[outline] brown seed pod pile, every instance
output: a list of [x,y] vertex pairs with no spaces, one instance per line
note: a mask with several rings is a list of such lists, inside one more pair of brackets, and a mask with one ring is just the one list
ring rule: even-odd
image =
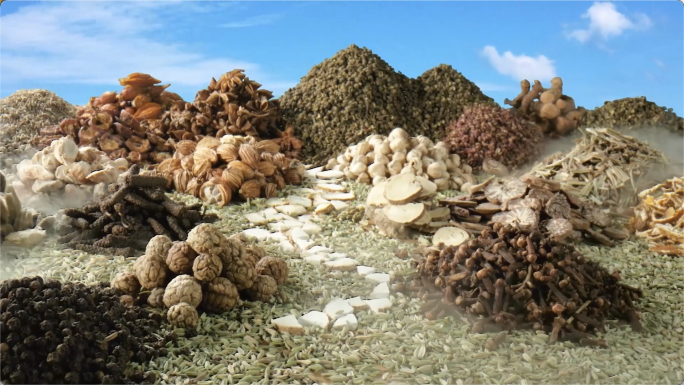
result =
[[511,110],[489,105],[474,105],[466,108],[462,115],[448,127],[444,140],[448,145],[451,153],[459,154],[461,160],[477,170],[481,168],[485,159],[493,159],[510,168],[517,167],[531,161],[539,155],[544,134],[540,127],[529,123],[522,117]]
[[652,127],[663,127],[668,129],[673,132],[684,133],[684,118],[678,116],[669,108],[659,106],[643,97],[624,98],[612,101],[606,101],[604,105],[591,110],[586,111],[580,122],[580,127],[627,129],[628,130]]
[[154,315],[139,307],[123,305],[121,292],[104,286],[89,286],[79,283],[61,283],[57,281],[45,281],[40,277],[27,277],[19,279],[5,280],[0,286],[0,330],[0,359],[2,363],[1,378],[3,384],[35,384],[58,383],[85,384],[113,384],[154,382],[154,375],[150,377],[138,372],[128,378],[123,372],[129,362],[145,363],[157,357],[166,344],[167,337],[159,338],[161,317]]
[[139,123],[148,120],[157,120],[174,102],[183,102],[179,95],[165,90],[171,85],[157,85],[162,82],[147,74],[133,73],[118,81],[125,88],[120,92],[107,91],[98,97],[92,97],[87,105],[78,109],[75,118],[62,120],[58,125],[44,128],[32,141],[33,145],[40,149],[47,147],[51,142],[64,136],[71,136],[79,146],[93,146],[107,153],[112,159],[125,158],[134,163],[145,162],[157,163],[169,156],[174,146],[159,137],[148,135],[146,126]]
[[302,183],[305,168],[298,162],[281,153],[279,145],[272,140],[257,141],[254,137],[244,136],[225,135],[219,139],[211,136],[206,136],[197,143],[189,140],[183,140],[178,143],[173,157],[164,161],[156,167],[155,172],[166,177],[171,181],[176,191],[189,194],[200,198],[207,203],[223,206],[231,202],[235,197],[244,200],[264,197],[269,198],[277,196],[277,192],[289,184],[298,185]]
[[450,209],[452,222],[448,224],[461,228],[474,235],[494,223],[516,225],[525,230],[538,230],[546,237],[556,242],[572,242],[587,239],[612,247],[614,240],[622,240],[629,237],[629,231],[612,226],[612,218],[590,200],[583,199],[564,189],[556,182],[527,176],[520,178],[495,179],[491,178],[479,185],[473,187],[468,195],[439,200],[441,205]]
[[[417,79],[411,79],[396,71],[378,56],[367,49],[352,45],[313,67],[297,86],[289,90],[279,99],[284,118],[296,128],[297,134],[306,143],[303,155],[306,162],[322,165],[329,159],[349,146],[372,134],[387,135],[394,127],[403,127],[413,136],[423,135],[435,141],[441,140],[447,124],[459,116],[464,106],[478,102],[492,102],[475,85],[449,66],[441,66],[427,72]],[[443,99],[450,100],[445,105]]]
[[530,90],[530,82],[527,80],[521,80],[521,93],[512,100],[505,99],[504,103],[512,106],[515,111],[519,113],[527,119],[531,120],[541,127],[544,133],[550,136],[560,136],[568,134],[578,128],[581,119],[586,110],[583,108],[576,108],[574,99],[568,96],[563,94],[563,80],[559,77],[555,77],[550,81],[552,86],[546,90],[538,80],[534,80],[534,84]]
[[65,218],[75,230],[57,240],[72,248],[98,254],[132,256],[139,250],[144,249],[151,238],[156,235],[164,235],[176,240],[186,240],[189,231],[199,223],[215,221],[217,217],[213,215],[202,215],[202,206],[189,206],[173,201],[163,193],[169,181],[164,177],[158,176],[140,175],[138,166],[134,166],[122,176],[122,181],[109,186],[108,194],[80,209],[64,209]]
[[172,326],[192,329],[196,327],[199,320],[198,309],[215,313],[222,313],[236,306],[240,299],[252,301],[268,301],[276,292],[277,286],[285,282],[289,273],[289,268],[284,260],[274,256],[266,256],[263,249],[255,245],[246,245],[245,240],[240,236],[227,237],[216,227],[210,224],[200,224],[189,233],[186,241],[172,241],[166,236],[156,236],[150,240],[146,248],[145,254],[137,259],[134,265],[134,272],[124,272],[117,275],[112,281],[112,286],[153,307],[168,308],[167,317]]
[[633,330],[641,332],[642,328],[634,302],[643,296],[642,290],[620,283],[620,272],[611,273],[595,262],[587,259],[570,245],[559,244],[545,237],[538,231],[523,231],[514,226],[497,223],[491,229],[484,229],[479,237],[457,246],[439,246],[426,248],[416,263],[417,271],[410,282],[402,288],[416,292],[429,302],[425,306],[427,318],[433,319],[459,310],[474,321],[472,332],[493,331],[532,328],[550,333],[549,344],[561,340],[568,340],[595,346],[605,346],[605,341],[590,339],[590,331],[601,331],[606,319],[627,319]]
[[639,193],[639,203],[634,209],[634,217],[630,219],[630,229],[638,236],[648,239],[652,245],[650,250],[669,255],[684,256],[684,177],[675,177]]

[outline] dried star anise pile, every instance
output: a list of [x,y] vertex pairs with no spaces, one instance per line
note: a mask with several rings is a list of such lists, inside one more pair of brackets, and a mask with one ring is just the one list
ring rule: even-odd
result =
[[424,249],[422,258],[416,261],[417,272],[409,283],[404,285],[405,290],[416,292],[429,302],[426,308],[428,319],[448,314],[453,308],[444,305],[454,305],[471,317],[484,316],[473,325],[474,332],[531,328],[551,333],[550,343],[560,340],[570,340],[586,344],[605,344],[600,341],[591,340],[589,332],[602,329],[606,319],[627,319],[634,330],[642,330],[634,304],[642,295],[641,290],[621,283],[619,272],[610,273],[595,262],[585,258],[571,245],[559,244],[545,237],[538,231],[524,232],[511,225],[496,223],[492,229],[484,229],[480,236],[457,247],[431,247]]

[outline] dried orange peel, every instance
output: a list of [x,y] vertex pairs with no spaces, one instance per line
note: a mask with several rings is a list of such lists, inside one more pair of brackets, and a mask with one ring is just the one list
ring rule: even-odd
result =
[[652,245],[651,250],[662,254],[684,256],[684,177],[675,177],[642,192],[638,195],[640,203],[634,210],[635,215],[630,221],[630,225],[637,236],[648,239]]

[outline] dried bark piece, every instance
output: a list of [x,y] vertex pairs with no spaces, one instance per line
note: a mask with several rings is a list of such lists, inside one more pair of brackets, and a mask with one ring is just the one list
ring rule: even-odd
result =
[[500,205],[488,202],[485,202],[478,205],[473,210],[479,214],[486,215],[490,215],[495,214],[501,211],[501,207]]
[[602,230],[602,234],[614,240],[624,240],[629,238],[629,231],[625,229],[620,229],[613,227],[607,227]]

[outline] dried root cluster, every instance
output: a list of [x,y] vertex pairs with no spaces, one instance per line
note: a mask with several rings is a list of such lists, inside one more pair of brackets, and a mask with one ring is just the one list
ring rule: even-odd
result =
[[581,107],[576,109],[574,99],[568,96],[563,94],[563,80],[559,77],[555,77],[550,81],[551,87],[545,90],[540,81],[536,80],[530,90],[530,82],[527,80],[521,80],[521,93],[512,100],[505,99],[504,103],[512,106],[518,113],[531,120],[541,127],[544,133],[550,136],[560,136],[568,134],[578,128],[581,119],[586,110]]
[[76,108],[52,92],[40,89],[32,89],[28,90],[20,90],[0,100],[0,155],[18,156],[22,154],[11,153],[19,147],[22,151],[25,144],[29,144],[31,140],[42,128],[58,124],[64,119],[74,116],[76,112]]
[[[624,319],[629,321],[634,331],[641,331],[641,325],[633,302],[642,297],[642,290],[622,284],[619,272],[610,273],[594,261],[588,260],[570,245],[559,244],[545,237],[539,231],[523,232],[514,226],[497,223],[490,229],[484,229],[479,237],[457,246],[426,247],[417,263],[417,273],[405,288],[418,293],[426,299],[426,316],[431,319],[449,314],[454,310],[459,310],[474,321],[472,332],[478,332],[532,328],[550,333],[550,344],[560,340],[569,340],[589,345],[605,346],[605,342],[590,339],[590,332],[602,329],[606,319]],[[456,305],[455,309],[445,305]]]
[[539,231],[546,237],[555,242],[574,242],[589,239],[604,245],[613,246],[613,240],[621,240],[629,237],[629,231],[611,226],[612,218],[591,201],[582,199],[562,188],[559,183],[531,177],[518,178],[498,179],[491,178],[471,190],[470,194],[457,197],[439,200],[441,206],[449,208],[452,221],[449,225],[456,226],[474,235],[494,223],[516,226],[525,231]]
[[201,211],[201,205],[188,206],[174,201],[165,195],[164,190],[168,182],[165,177],[158,176],[140,175],[138,166],[134,165],[125,173],[121,175],[120,181],[109,185],[108,191],[103,192],[97,201],[89,204],[81,209],[64,209],[65,219],[74,230],[58,239],[62,243],[66,243],[68,247],[96,254],[133,256],[137,250],[143,250],[154,235],[163,235],[175,240],[186,240],[189,232],[199,223],[214,221],[218,218],[210,214],[204,215]]
[[266,255],[263,249],[255,245],[246,245],[246,239],[238,235],[227,237],[211,224],[200,224],[189,232],[187,240],[173,242],[166,236],[156,236],[150,240],[146,248],[145,254],[137,259],[134,265],[134,273],[128,272],[121,273],[114,278],[111,285],[139,301],[146,301],[149,306],[160,308],[167,308],[167,319],[173,326],[192,329],[196,327],[199,319],[198,309],[209,312],[221,313],[235,307],[240,300],[259,301],[268,301],[276,292],[277,286],[285,282],[290,271],[284,259]]
[[350,146],[336,158],[330,159],[325,167],[330,170],[342,171],[347,179],[363,183],[376,185],[390,177],[404,173],[411,173],[425,178],[435,183],[438,191],[449,189],[460,189],[463,184],[476,182],[469,165],[461,164],[459,154],[449,154],[449,150],[445,142],[439,142],[435,144],[432,140],[424,136],[412,137],[402,128],[394,128],[388,136],[372,135],[355,145]]
[[171,85],[159,85],[160,81],[147,74],[133,73],[118,81],[125,88],[120,92],[107,91],[98,97],[92,97],[86,106],[79,108],[74,118],[64,120],[55,126],[45,127],[32,141],[33,145],[40,149],[47,147],[53,141],[65,136],[71,136],[80,147],[89,146],[94,147],[108,154],[111,159],[126,158],[132,163],[147,162],[158,163],[170,155],[174,145],[154,135],[149,135],[147,126],[140,123],[149,120],[157,121],[167,109],[176,102],[182,102],[181,96],[165,90]]
[[630,228],[638,236],[648,239],[652,244],[651,250],[668,255],[684,256],[684,177],[675,177],[639,193],[639,203],[634,210],[634,217],[630,219]]
[[558,182],[564,189],[582,197],[586,197],[598,204],[628,207],[636,204],[638,191],[646,187],[644,183],[653,172],[661,173],[668,163],[666,156],[661,152],[640,141],[611,129],[596,129],[588,128],[582,130],[583,135],[569,152],[553,154],[534,166],[528,174],[537,177]]
[[27,277],[4,281],[0,286],[1,331],[0,358],[2,365],[0,371],[2,384],[37,384],[56,383],[79,384],[108,384],[141,383],[145,378],[141,372],[127,378],[123,372],[129,362],[145,363],[157,356],[166,343],[166,338],[159,338],[158,333],[161,319],[138,307],[128,307],[122,304],[120,292],[111,288],[84,285],[80,283],[61,283],[57,281],[45,281],[40,277]]
[[533,160],[540,153],[541,143],[544,137],[542,130],[538,126],[528,123],[524,118],[512,111],[495,105],[474,105],[466,108],[462,115],[447,128],[444,140],[447,144],[451,153],[459,154],[461,160],[475,169],[480,169],[486,159],[492,159],[501,163],[507,167],[517,167]]
[[273,140],[257,141],[254,137],[246,136],[225,135],[219,139],[211,136],[206,136],[197,143],[190,140],[182,140],[177,144],[175,155],[159,164],[155,172],[166,177],[178,192],[185,193],[201,198],[205,202],[222,206],[227,205],[235,197],[245,200],[263,197],[269,198],[276,197],[278,192],[288,184],[300,185],[305,171],[303,165],[280,152],[280,146]]
[[279,99],[284,118],[296,128],[297,134],[306,144],[303,155],[306,162],[321,165],[349,146],[372,134],[386,135],[395,127],[403,127],[413,136],[424,135],[435,141],[441,140],[446,126],[460,115],[464,107],[473,103],[493,103],[492,99],[484,95],[478,87],[449,66],[443,65],[426,72],[417,79],[411,79],[396,71],[387,63],[367,49],[352,45],[313,67],[297,86],[289,90]]
[[40,242],[47,234],[41,229],[34,229],[37,223],[40,214],[36,210],[27,207],[23,207],[13,186],[9,185],[5,176],[0,170],[0,242],[23,246],[29,246]]
[[678,116],[669,108],[659,106],[643,97],[624,98],[612,101],[606,101],[604,105],[591,110],[586,111],[580,123],[580,127],[602,127],[620,129],[635,129],[653,127],[661,127],[666,128],[673,132],[684,133],[684,118]]

